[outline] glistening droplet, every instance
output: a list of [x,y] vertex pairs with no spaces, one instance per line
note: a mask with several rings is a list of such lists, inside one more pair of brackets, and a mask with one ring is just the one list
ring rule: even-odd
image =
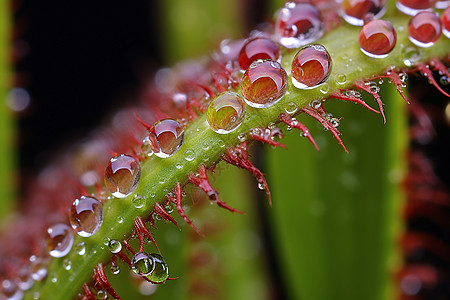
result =
[[173,119],[164,119],[155,123],[149,131],[149,142],[152,149],[155,155],[162,158],[166,158],[171,156],[177,152],[183,144],[184,138],[184,129],[181,124],[177,121]]
[[153,272],[148,275],[147,274],[147,278],[156,283],[163,283],[167,280],[169,275],[168,266],[164,259],[161,255],[154,253],[148,255],[152,258],[152,259],[154,263],[154,268]]
[[155,265],[153,259],[143,252],[137,252],[133,257],[131,263],[132,270],[137,274],[143,276],[149,275],[155,269]]
[[71,229],[68,225],[61,223],[57,223],[47,229],[47,244],[48,250],[50,255],[57,258],[62,257],[68,254],[72,247],[73,241],[73,234]]
[[208,107],[207,114],[207,121],[212,130],[220,134],[226,134],[231,132],[237,128],[242,122],[244,118],[246,112],[245,105],[244,101],[241,96],[233,92],[225,92],[215,97],[211,102]]
[[118,253],[122,250],[122,246],[121,242],[113,239],[109,241],[108,246],[109,250],[113,253]]
[[291,115],[296,113],[298,109],[298,107],[296,103],[294,102],[290,102],[286,104],[285,109],[286,113],[291,114]]
[[298,51],[293,60],[291,73],[292,75],[292,82],[294,86],[300,89],[309,89],[314,88],[325,82],[329,77],[332,67],[331,57],[324,46],[318,44],[306,45]]
[[145,197],[141,195],[137,194],[133,197],[132,202],[134,207],[137,208],[142,208],[144,205],[145,201]]
[[448,38],[450,38],[450,6],[446,8],[442,14],[442,19],[443,31],[444,35]]
[[341,4],[341,10],[340,12],[345,21],[352,25],[361,26],[364,24],[364,19],[368,14],[372,14],[374,19],[378,19],[382,17],[386,11],[386,0],[344,0]]
[[280,52],[278,46],[271,40],[267,38],[263,37],[257,37],[248,40],[245,42],[239,54],[238,61],[240,66],[242,70],[246,70],[255,60],[262,59],[269,59],[274,61],[278,60],[280,56]]
[[324,31],[324,23],[320,12],[313,4],[305,3],[287,2],[283,8],[280,11],[277,18],[275,26],[275,36],[280,44],[287,48],[296,48],[314,42],[322,36]]
[[437,0],[397,0],[396,3],[397,8],[405,14],[413,16],[417,14],[418,12],[426,10],[431,12],[433,8],[436,1]]
[[88,237],[96,233],[100,228],[102,224],[103,220],[103,214],[102,205],[96,198],[88,196],[88,197],[83,196],[74,201],[71,207],[69,218],[72,228],[76,231],[79,236]]
[[124,154],[111,158],[110,162],[105,171],[105,182],[106,186],[113,196],[118,198],[122,198],[126,197],[132,193],[136,188],[139,182],[141,173],[140,166],[138,162],[133,157]]
[[285,71],[278,62],[267,60],[257,60],[251,64],[243,76],[241,84],[241,91],[245,101],[248,105],[257,108],[266,108],[271,106],[278,102],[284,95],[286,91],[287,81],[287,75]]
[[358,37],[358,41],[361,51],[368,56],[374,58],[383,58],[387,56],[394,48],[396,43],[397,37],[396,32],[394,28],[390,22],[383,20],[372,20],[364,25],[361,30]]
[[438,15],[432,12],[424,11],[420,12],[410,19],[408,26],[409,40],[414,44],[420,47],[429,47],[433,45],[438,40],[441,35],[442,31],[442,25]]

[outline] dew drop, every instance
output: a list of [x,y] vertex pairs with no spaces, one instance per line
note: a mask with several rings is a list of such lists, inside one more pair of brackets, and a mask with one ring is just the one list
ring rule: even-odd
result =
[[100,300],[108,299],[107,298],[107,292],[103,290],[99,290],[96,295],[96,298]]
[[408,26],[409,40],[414,44],[420,47],[424,47],[424,48],[432,46],[439,38],[442,32],[442,25],[438,15],[432,12],[424,11],[420,12],[410,19]]
[[122,224],[124,220],[123,217],[119,216],[117,218],[117,223]]
[[144,206],[145,198],[144,196],[137,194],[136,194],[132,200],[133,206],[136,208],[142,208]]
[[315,99],[313,100],[309,103],[310,106],[315,109],[319,109],[322,104],[322,103],[319,99]]
[[46,266],[41,258],[36,257],[38,256],[32,255],[29,260],[30,262],[30,270],[32,279],[36,281],[40,281],[44,279],[47,275],[47,270]]
[[133,257],[131,262],[132,270],[137,274],[143,276],[145,276],[153,272],[155,268],[155,264],[152,258],[152,257],[143,252],[137,252]]
[[275,36],[280,44],[287,48],[296,48],[314,42],[322,36],[324,32],[324,23],[319,10],[314,5],[307,3],[303,3],[287,2],[283,8],[280,11],[277,18],[275,26]]
[[420,50],[414,47],[407,47],[402,50],[403,57],[403,63],[406,65],[404,66],[410,67],[412,66],[421,59],[422,54]]
[[62,264],[64,269],[66,270],[70,270],[72,266],[72,265],[71,261],[67,258],[63,260]]
[[103,220],[103,215],[102,204],[96,198],[89,196],[83,196],[74,201],[71,207],[69,218],[72,227],[77,233],[79,235],[83,237],[87,237],[91,236],[97,232],[101,227]]
[[185,151],[184,156],[185,160],[188,161],[193,161],[195,159],[196,155],[194,151],[190,149],[189,149]]
[[57,223],[59,224],[55,224],[47,229],[47,247],[50,255],[57,258],[62,257],[68,254],[72,247],[74,237],[70,227],[68,225],[61,223]]
[[443,31],[444,35],[448,38],[450,38],[450,6],[446,8],[442,14],[442,19]]
[[260,190],[264,190],[264,184],[262,182],[258,182],[258,187]]
[[207,121],[212,130],[220,134],[226,134],[231,132],[237,128],[242,122],[246,113],[244,101],[241,96],[233,92],[224,92],[215,97],[211,102],[208,107],[207,112]]
[[37,300],[40,299],[40,293],[36,291],[36,292],[33,293],[33,300]]
[[158,283],[163,283],[167,280],[169,275],[168,266],[164,259],[161,255],[154,253],[153,253],[149,255],[153,261],[154,262],[153,271],[146,277],[149,279],[153,282]]
[[8,300],[18,300],[23,298],[23,291],[20,290],[15,282],[7,279],[2,281],[1,288],[0,290],[4,292],[2,293],[4,294],[0,293],[0,298],[3,299],[2,295],[6,296]]
[[337,74],[335,78],[337,84],[342,85],[343,85],[347,82],[347,78],[345,74]]
[[269,59],[273,61],[277,61],[280,56],[280,52],[278,46],[271,40],[267,38],[263,37],[258,37],[247,40],[240,51],[238,59],[239,64],[242,70],[248,69],[251,64],[256,60],[263,59]]
[[437,0],[397,0],[396,3],[397,8],[402,12],[408,15],[414,16],[415,15],[419,12],[426,10],[431,11],[436,1]]
[[249,68],[246,71],[242,79],[241,88],[242,95],[246,103],[250,106],[257,108],[266,108],[271,106],[278,102],[284,95],[286,91],[287,81],[287,75],[285,71],[279,63],[271,60],[257,60],[251,64]]
[[323,94],[327,94],[329,91],[329,85],[326,83],[324,83],[320,88],[320,92]]
[[385,58],[394,48],[396,43],[397,37],[396,31],[390,22],[383,20],[372,20],[364,25],[361,30],[358,37],[358,41],[361,51],[368,56],[374,58]]
[[450,81],[448,77],[446,76],[441,76],[440,79],[440,83],[445,86],[449,85]]
[[113,253],[118,253],[122,250],[122,246],[121,242],[113,239],[109,241],[108,246],[108,247],[112,254]]
[[152,149],[155,155],[161,158],[166,158],[171,156],[177,152],[183,144],[184,138],[184,129],[179,122],[173,119],[162,119],[154,124],[149,131],[149,142]]
[[292,82],[294,86],[300,89],[309,89],[314,88],[323,83],[328,79],[332,68],[332,63],[330,55],[324,46],[317,44],[311,44],[303,47],[298,51],[293,60],[291,74],[292,72]]
[[56,274],[54,271],[50,276],[50,281],[53,283],[57,283],[58,279]]
[[359,26],[363,26],[365,17],[369,14],[372,14],[374,19],[378,19],[382,17],[386,11],[386,0],[344,0],[341,4],[341,8],[340,12],[345,21],[352,25]]
[[29,290],[34,284],[34,280],[31,275],[30,269],[27,267],[22,267],[18,272],[18,276],[16,282],[20,290],[21,289],[23,291]]
[[141,148],[141,149],[143,156],[147,156],[148,157],[152,156],[154,152],[153,151],[150,145],[149,138],[147,135],[142,141]]
[[245,133],[241,132],[240,134],[239,132],[238,139],[240,142],[244,142],[246,141],[246,137]]
[[120,273],[120,268],[116,263],[112,263],[110,269],[112,274],[116,275]]
[[76,244],[74,248],[77,253],[82,256],[85,255],[86,251],[86,249],[85,242],[81,242],[77,244]]
[[330,121],[331,125],[336,128],[337,127],[341,124],[340,123],[339,119],[335,118],[331,118]]
[[378,83],[372,82],[370,82],[370,88],[371,92],[375,93],[379,93],[380,91],[380,87],[376,84]]
[[173,204],[169,203],[167,203],[164,208],[165,211],[170,214],[173,213],[174,209]]
[[122,198],[126,197],[132,193],[136,188],[139,182],[141,173],[140,166],[138,162],[132,157],[127,155],[122,154],[113,158],[111,158],[110,162],[105,171],[105,183],[107,188],[112,194],[114,196],[118,198]]

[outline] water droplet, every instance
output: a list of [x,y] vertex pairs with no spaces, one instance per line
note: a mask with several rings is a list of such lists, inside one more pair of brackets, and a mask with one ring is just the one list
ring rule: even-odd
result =
[[240,142],[244,142],[246,141],[246,137],[245,133],[241,132],[240,134],[239,132],[238,139]]
[[32,279],[36,281],[40,281],[45,278],[47,274],[47,270],[46,266],[41,258],[38,258],[38,257],[34,255],[30,257],[30,270]]
[[241,96],[233,92],[224,92],[215,97],[211,102],[208,107],[207,114],[207,121],[212,130],[220,134],[226,134],[231,132],[237,128],[242,122],[246,113],[244,101]]
[[448,38],[450,38],[450,6],[446,8],[442,14],[442,19],[443,31],[444,35]]
[[33,300],[38,300],[40,297],[40,293],[36,291],[36,292],[33,293]]
[[171,156],[177,152],[183,144],[184,138],[184,129],[178,121],[171,119],[162,119],[154,124],[149,131],[149,139],[150,145],[155,155],[162,158],[166,158]]
[[449,85],[450,80],[449,79],[447,76],[441,76],[440,79],[440,83],[445,86]]
[[61,223],[57,223],[59,224],[55,224],[47,229],[47,244],[48,250],[50,255],[57,258],[62,257],[68,254],[72,247],[74,237],[71,229],[68,225]]
[[275,26],[275,34],[276,38],[280,44],[287,48],[296,48],[314,42],[322,36],[324,31],[324,23],[320,12],[314,5],[307,3],[303,3],[287,2],[283,8],[280,11],[277,18]]
[[168,213],[171,214],[174,210],[173,204],[172,203],[168,203],[164,206],[164,210]]
[[436,1],[437,0],[397,0],[396,3],[397,8],[402,12],[408,15],[413,16],[417,14],[418,12],[426,10],[431,11]]
[[136,208],[142,208],[144,206],[145,198],[144,196],[137,194],[136,194],[132,200],[133,206]]
[[264,184],[262,182],[258,182],[258,187],[260,190],[264,190]]
[[147,156],[148,157],[152,156],[154,152],[153,151],[150,145],[149,139],[148,135],[142,140],[141,149],[143,156]]
[[102,300],[107,299],[108,295],[107,297],[107,292],[103,290],[99,290],[97,293],[96,298],[100,300]]
[[315,99],[313,100],[309,103],[309,107],[310,106],[315,109],[321,108],[319,107],[323,104],[322,103],[319,99]]
[[442,32],[442,25],[438,15],[436,13],[425,11],[420,12],[410,19],[408,26],[409,40],[414,44],[420,47],[429,47],[433,45],[439,38]]
[[112,274],[116,275],[120,273],[120,268],[116,263],[112,263],[110,269]]
[[79,235],[83,237],[87,237],[91,236],[97,232],[100,228],[102,224],[103,220],[103,215],[102,204],[96,198],[88,196],[89,197],[83,196],[74,201],[71,207],[69,218],[72,227],[77,233]]
[[185,151],[184,156],[185,160],[188,161],[193,161],[195,159],[196,155],[194,151],[190,149],[189,149]]
[[62,264],[64,269],[66,270],[70,270],[72,265],[71,261],[67,258],[63,260]]
[[373,14],[373,18],[378,19],[382,17],[386,11],[386,0],[344,0],[341,4],[341,14],[346,22],[352,25],[359,26],[363,26],[365,17],[369,14]]
[[162,219],[160,215],[156,213],[153,213],[153,219],[156,221],[161,221]]
[[86,253],[86,249],[85,242],[81,242],[77,244],[76,244],[74,248],[77,253],[82,256],[83,255]]
[[122,246],[121,242],[113,239],[111,239],[108,243],[108,247],[111,252],[114,253],[118,253],[122,250]]
[[50,281],[53,283],[57,283],[58,279],[56,274],[54,271],[51,275],[50,273]]
[[[6,299],[11,300],[19,300],[23,298],[23,291],[20,290],[15,282],[7,279],[2,281],[1,288],[0,290],[3,292],[3,295],[7,297]],[[2,294],[2,293],[0,293],[0,298],[3,299]]]
[[247,40],[240,51],[238,59],[239,64],[242,70],[248,69],[251,64],[256,60],[261,59],[269,59],[274,61],[278,60],[280,56],[280,52],[278,46],[271,40],[267,38],[263,37],[258,37]]
[[140,166],[138,162],[132,157],[127,155],[122,154],[113,158],[111,158],[110,162],[105,171],[105,183],[107,188],[112,194],[114,196],[118,198],[122,198],[126,197],[132,193],[136,188],[139,182],[141,173]]
[[340,123],[339,119],[335,118],[331,118],[330,121],[330,122],[333,127],[337,127],[341,124]]
[[168,266],[165,261],[163,257],[161,255],[154,253],[153,253],[149,255],[153,261],[154,262],[153,271],[146,277],[149,279],[153,282],[158,283],[164,283],[167,279],[169,275]]
[[117,219],[117,223],[122,224],[124,219],[122,218],[124,217],[118,216]]
[[335,78],[337,84],[342,85],[343,85],[347,82],[347,78],[345,74],[337,74]]
[[16,282],[20,290],[24,291],[28,290],[34,285],[34,281],[31,275],[30,269],[27,267],[22,267],[18,272]]
[[146,253],[142,252],[137,252],[133,257],[131,262],[132,270],[137,274],[143,276],[145,276],[153,272],[155,268],[155,264],[152,258],[147,255]]
[[271,106],[278,102],[284,95],[286,91],[287,81],[287,75],[285,71],[279,63],[271,60],[257,60],[251,64],[243,76],[241,84],[241,91],[245,101],[248,105],[257,108],[266,108]]
[[361,51],[368,56],[374,58],[383,58],[387,56],[394,48],[396,43],[397,37],[396,31],[390,22],[383,20],[372,20],[364,25],[361,30],[358,37],[358,41]]
[[327,94],[329,91],[329,85],[326,83],[324,83],[320,88],[320,92],[323,94]]
[[315,44],[305,46],[298,51],[293,60],[291,73],[292,75],[292,82],[294,86],[300,89],[307,89],[314,88],[323,83],[328,79],[332,66],[331,56],[323,45]]
[[371,92],[376,93],[380,92],[380,87],[376,84],[378,83],[372,82],[370,82],[370,88]]
[[406,47],[408,48],[404,48],[402,52],[403,56],[403,62],[406,66],[410,67],[412,66],[421,59],[422,54],[420,50],[414,47]]

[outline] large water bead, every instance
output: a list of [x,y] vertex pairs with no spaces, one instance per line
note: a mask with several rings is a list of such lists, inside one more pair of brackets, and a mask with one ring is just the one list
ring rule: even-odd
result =
[[67,225],[62,223],[58,223],[53,225],[47,229],[47,239],[46,237],[47,244],[47,248],[51,256],[57,258],[62,257],[68,254],[72,247],[74,239],[72,229]]
[[323,45],[317,44],[313,44],[311,45],[307,45],[300,49],[293,59],[291,71],[292,79],[292,84],[299,89],[309,89],[314,88],[323,83],[328,79],[332,68],[332,63],[331,56]]
[[361,51],[368,56],[374,58],[383,58],[387,56],[394,48],[397,40],[397,35],[395,30],[391,23],[387,21],[383,20],[372,20],[364,25],[361,30],[358,37],[358,41]]
[[162,119],[154,124],[149,131],[149,143],[155,155],[162,158],[166,158],[172,156],[179,150],[183,143],[184,139],[184,129],[182,125],[177,121],[173,119]]
[[168,265],[167,264],[162,256],[158,254],[154,253],[148,255],[151,257],[154,263],[154,268],[153,272],[148,275],[147,276],[148,279],[155,283],[163,283],[168,279],[169,275]]
[[324,23],[320,11],[313,5],[309,3],[303,3],[287,2],[283,8],[280,11],[277,18],[275,26],[275,37],[280,44],[287,48],[297,48],[303,45],[314,42],[322,36],[324,31]]
[[432,11],[433,8],[436,2],[436,0],[397,0],[396,3],[397,8],[402,12],[408,15],[415,16],[418,12],[426,10],[431,11]]
[[105,171],[105,183],[107,188],[112,194],[114,196],[118,198],[122,198],[126,197],[132,193],[136,188],[138,184],[140,179],[141,171],[139,163],[137,160],[130,156],[122,154],[111,159]]
[[438,15],[432,12],[422,11],[412,17],[408,25],[409,38],[411,42],[420,47],[429,47],[433,45],[439,38],[442,32],[442,25]]
[[284,95],[286,91],[287,81],[287,76],[286,72],[279,63],[271,60],[257,60],[251,64],[249,68],[246,71],[241,82],[241,91],[245,101],[248,105],[257,108],[266,108],[278,102]]
[[275,61],[279,59],[280,55],[280,51],[277,45],[271,40],[267,38],[263,37],[258,37],[247,40],[243,46],[239,54],[238,61],[240,66],[242,70],[246,70],[255,60],[260,59],[269,59]]
[[352,25],[361,26],[364,24],[364,19],[368,14],[372,14],[373,18],[377,19],[383,16],[386,11],[386,6],[387,0],[344,0],[341,4],[341,10],[340,12],[345,21]]
[[443,28],[443,32],[446,37],[450,38],[450,7],[447,7],[442,14],[442,20]]
[[143,252],[137,252],[133,257],[131,263],[132,270],[137,274],[142,276],[146,276],[153,272],[155,268],[155,265],[153,260],[147,253]]
[[220,94],[213,99],[209,105],[207,111],[207,121],[212,130],[220,134],[226,134],[236,129],[242,122],[244,118],[246,112],[245,105],[244,101],[241,96],[233,92],[225,92]]
[[72,227],[77,233],[79,235],[83,237],[88,237],[96,233],[100,228],[102,224],[103,218],[103,214],[102,205],[99,200],[93,197],[87,197],[83,196],[74,201],[71,208],[69,218]]

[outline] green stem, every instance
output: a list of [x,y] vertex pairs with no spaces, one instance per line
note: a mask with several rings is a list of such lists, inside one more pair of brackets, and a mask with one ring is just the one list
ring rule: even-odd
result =
[[[135,193],[145,196],[146,200],[144,207],[140,209],[134,208],[131,202],[131,196],[123,199],[113,199],[104,205],[104,222],[99,232],[89,238],[76,237],[74,244],[85,241],[87,251],[84,256],[80,256],[73,251],[66,257],[72,261],[72,270],[66,271],[62,266],[62,259],[53,259],[49,267],[49,274],[54,274],[57,278],[57,285],[48,280],[35,286],[32,290],[39,290],[42,299],[71,299],[80,289],[83,282],[88,280],[94,266],[99,262],[106,262],[112,256],[103,242],[106,238],[122,240],[130,235],[134,218],[138,216],[146,217],[151,211],[155,201],[163,201],[167,193],[171,191],[176,182],[186,183],[188,173],[196,171],[199,165],[203,163],[209,166],[219,161],[227,146],[239,144],[238,134],[242,132],[247,133],[254,127],[266,126],[271,122],[277,122],[278,115],[283,112],[287,103],[294,102],[300,107],[306,105],[314,99],[327,97],[318,88],[310,90],[301,91],[294,88],[289,80],[287,93],[278,104],[266,109],[258,109],[247,107],[247,113],[245,119],[239,128],[230,134],[222,135],[213,132],[209,127],[206,121],[206,115],[202,115],[185,129],[185,139],[182,148],[170,158],[162,159],[153,156],[143,163],[141,181]],[[318,43],[323,44],[329,51],[333,60],[333,68],[331,76],[328,80],[329,92],[348,87],[356,80],[368,78],[374,74],[381,74],[389,67],[394,66],[398,68],[404,67],[403,62],[404,58],[403,49],[411,45],[409,41],[405,30],[399,30],[401,25],[405,29],[409,18],[391,9],[391,13],[384,18],[390,20],[397,29],[398,37],[397,45],[393,52],[385,59],[371,59],[360,52],[357,42],[357,38],[360,28],[347,25],[343,25],[338,29],[325,35]],[[450,45],[449,39],[443,37],[432,47],[421,50],[421,62],[433,57],[441,57],[447,54]],[[290,63],[296,51],[283,51],[282,65],[290,75]],[[195,158],[190,161],[186,160],[186,150],[195,152]],[[337,82],[336,77],[342,74],[346,76],[346,81],[343,85]],[[123,218],[123,223],[117,222],[118,218]],[[207,150],[202,146],[206,144],[210,147]],[[27,299],[31,298],[32,293],[28,293]],[[350,63],[344,58],[352,58]]]

